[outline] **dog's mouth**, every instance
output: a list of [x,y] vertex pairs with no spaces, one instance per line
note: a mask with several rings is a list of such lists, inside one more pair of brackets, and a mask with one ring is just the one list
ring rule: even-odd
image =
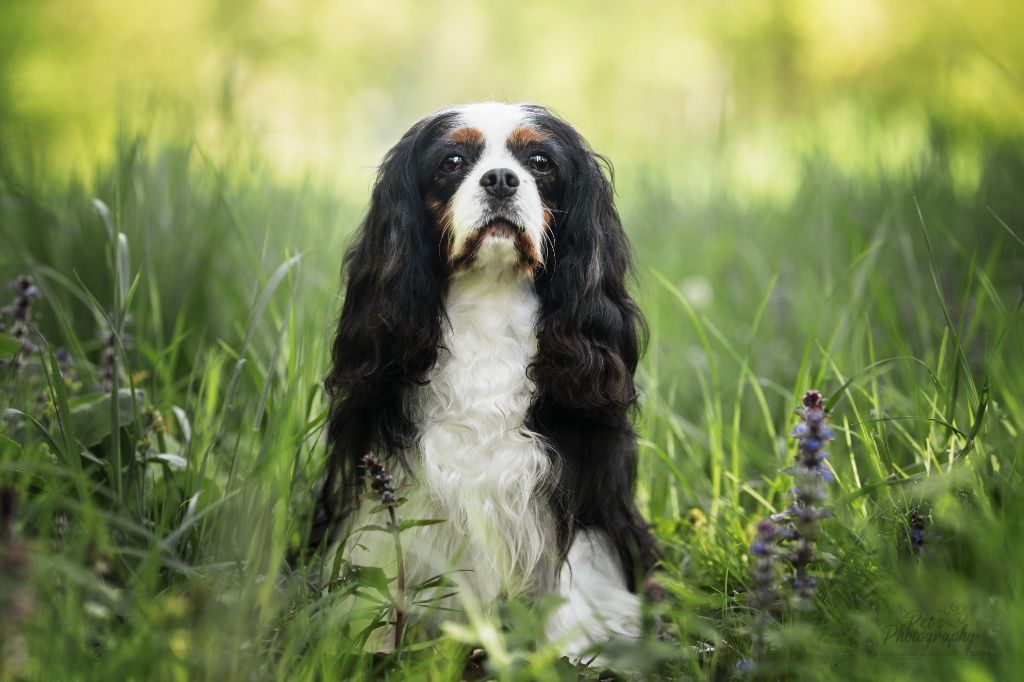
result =
[[522,227],[504,218],[494,218],[489,221],[478,229],[477,233],[481,239],[488,237],[502,237],[510,239],[514,239],[524,231]]
[[499,242],[507,242],[512,246],[508,262],[518,270],[531,272],[539,266],[541,261],[537,248],[527,234],[527,229],[506,217],[498,216],[489,219],[473,231],[461,250],[451,261],[452,266],[457,270],[465,269],[475,262],[485,243],[492,242],[497,246]]

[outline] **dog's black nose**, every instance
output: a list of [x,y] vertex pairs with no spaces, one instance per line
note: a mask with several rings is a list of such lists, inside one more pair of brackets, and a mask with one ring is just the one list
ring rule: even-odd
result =
[[507,168],[499,168],[487,171],[480,179],[480,185],[485,188],[486,192],[492,196],[501,199],[507,198],[515,194],[519,185],[519,179],[515,172]]

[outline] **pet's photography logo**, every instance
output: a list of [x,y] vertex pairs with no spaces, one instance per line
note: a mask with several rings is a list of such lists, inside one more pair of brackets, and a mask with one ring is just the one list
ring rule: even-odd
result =
[[895,622],[884,624],[879,640],[869,645],[869,651],[873,656],[886,658],[987,657],[992,656],[991,643],[981,623],[977,621],[965,604],[958,602],[948,602],[924,609],[913,609],[906,611],[902,618]]

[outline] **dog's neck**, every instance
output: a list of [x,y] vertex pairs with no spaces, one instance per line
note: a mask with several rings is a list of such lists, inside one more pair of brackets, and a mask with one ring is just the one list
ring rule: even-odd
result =
[[506,350],[509,358],[527,356],[531,360],[536,351],[536,325],[539,306],[532,280],[529,276],[508,267],[479,267],[454,274],[449,284],[445,302],[446,321],[444,335],[446,347],[452,339],[467,343],[460,350],[464,353],[492,355],[487,347],[475,347],[472,342],[488,339]]
[[499,589],[507,592],[543,590],[555,564],[543,553],[552,546],[551,523],[542,485],[550,481],[552,464],[539,437],[524,426],[535,389],[526,372],[537,350],[536,327],[540,304],[529,277],[512,270],[489,268],[471,268],[454,276],[447,293],[445,331],[438,363],[418,397],[423,421],[416,475],[442,510],[454,534],[465,538],[467,551],[474,553],[476,562],[493,564],[491,574],[502,581]]

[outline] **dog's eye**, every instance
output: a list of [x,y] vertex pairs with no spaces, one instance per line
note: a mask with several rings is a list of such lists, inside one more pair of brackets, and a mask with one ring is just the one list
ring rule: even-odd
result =
[[441,170],[446,173],[453,173],[458,171],[464,166],[464,160],[462,156],[458,155],[450,155],[444,159],[441,165]]
[[548,173],[551,169],[551,163],[549,158],[543,154],[538,153],[530,156],[528,160],[528,164],[531,170],[541,174]]

